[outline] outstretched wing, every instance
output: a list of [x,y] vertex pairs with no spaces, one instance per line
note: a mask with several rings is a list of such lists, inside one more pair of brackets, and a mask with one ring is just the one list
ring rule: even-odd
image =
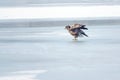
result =
[[89,29],[85,27],[87,25],[80,25],[79,27],[75,27],[70,30],[78,29],[82,29],[87,30]]
[[88,28],[84,27],[87,25],[82,25],[78,28],[88,30]]

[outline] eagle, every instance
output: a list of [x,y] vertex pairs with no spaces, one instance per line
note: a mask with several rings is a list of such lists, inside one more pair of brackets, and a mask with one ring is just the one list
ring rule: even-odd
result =
[[76,39],[81,36],[85,36],[88,37],[88,35],[82,30],[88,30],[88,28],[84,27],[87,25],[79,24],[74,24],[70,26],[70,25],[65,26],[65,30],[66,28],[70,34],[74,37],[74,40],[78,40]]

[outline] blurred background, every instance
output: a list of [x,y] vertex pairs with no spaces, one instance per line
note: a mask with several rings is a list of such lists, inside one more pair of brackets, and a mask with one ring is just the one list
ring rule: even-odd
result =
[[[120,80],[120,41],[120,0],[1,0],[0,3],[0,80]],[[78,40],[74,41],[72,36],[64,28],[64,26],[73,24],[75,23],[85,24],[88,29],[84,32],[90,37],[79,37]]]
[[15,6],[13,7],[18,6],[26,6],[41,5],[49,5],[54,4],[52,5],[59,4],[77,4],[75,3],[80,4],[99,4],[110,5],[108,4],[115,5],[119,5],[120,3],[120,1],[118,0],[2,0],[4,1],[0,1],[0,5],[1,7],[5,6],[3,7],[10,6]]

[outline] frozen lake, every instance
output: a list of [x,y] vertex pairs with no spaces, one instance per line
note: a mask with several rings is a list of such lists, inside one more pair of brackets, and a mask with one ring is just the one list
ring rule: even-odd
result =
[[80,37],[78,41],[72,41],[72,37],[62,26],[56,27],[23,27],[19,28],[13,27],[0,28],[0,76],[0,80],[120,80],[120,29],[120,25],[103,25],[99,26],[87,26],[89,30],[85,31],[89,36],[88,38],[84,37],[85,38],[81,38]]

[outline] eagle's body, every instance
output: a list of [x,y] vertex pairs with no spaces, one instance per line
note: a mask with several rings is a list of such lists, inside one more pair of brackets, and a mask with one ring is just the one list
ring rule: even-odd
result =
[[79,36],[83,36],[83,35],[87,37],[89,36],[86,34],[85,33],[82,29],[89,30],[84,26],[86,25],[81,25],[79,26],[75,27],[77,26],[74,26],[70,27],[72,26],[66,26],[66,28],[72,36],[74,36],[75,39],[79,37]]

